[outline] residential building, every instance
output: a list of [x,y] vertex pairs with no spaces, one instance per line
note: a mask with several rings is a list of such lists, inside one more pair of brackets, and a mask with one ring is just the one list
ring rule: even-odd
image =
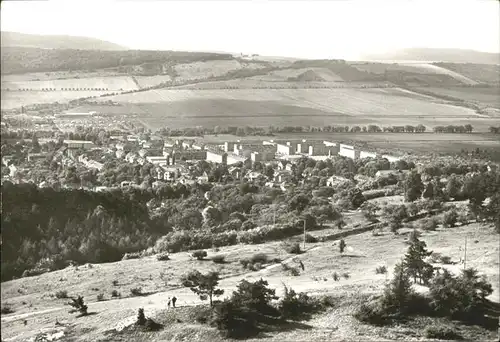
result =
[[168,165],[169,160],[169,156],[147,156],[146,159],[149,163],[156,165]]
[[64,144],[68,146],[66,147],[69,149],[81,149],[88,150],[93,148],[96,147],[94,143],[92,141],[76,140],[64,140]]

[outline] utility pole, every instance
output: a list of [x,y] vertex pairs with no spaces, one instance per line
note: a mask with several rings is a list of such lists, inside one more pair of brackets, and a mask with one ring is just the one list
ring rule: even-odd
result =
[[273,225],[277,224],[276,223],[276,208],[274,205],[273,220]]
[[304,251],[306,247],[306,221],[304,218],[304,228],[303,226],[304,230],[304,235],[303,246]]
[[465,236],[465,243],[464,258],[464,269],[466,269],[466,265],[467,251],[467,236]]

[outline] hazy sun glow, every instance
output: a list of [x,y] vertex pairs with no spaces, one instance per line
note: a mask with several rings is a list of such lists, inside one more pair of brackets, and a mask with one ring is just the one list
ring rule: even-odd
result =
[[459,48],[499,53],[500,32],[499,25],[500,14],[498,1],[492,0],[418,0],[376,1],[372,0],[276,1],[105,1],[66,1],[4,1],[1,6],[1,30],[37,34],[58,34],[94,37],[137,49],[162,49],[240,52],[274,56],[291,56],[309,58],[339,58],[356,59],[364,53],[373,53],[412,47]]

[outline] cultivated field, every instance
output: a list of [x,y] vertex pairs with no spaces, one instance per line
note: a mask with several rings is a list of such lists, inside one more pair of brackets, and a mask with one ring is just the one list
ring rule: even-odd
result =
[[354,64],[350,64],[360,70],[376,74],[383,74],[387,71],[399,71],[418,74],[424,74],[447,75],[462,83],[473,85],[479,83],[474,80],[456,72],[432,64],[426,63],[366,63]]
[[295,78],[306,73],[313,74],[320,78],[324,81],[335,82],[341,82],[344,80],[332,71],[326,68],[303,68],[299,69],[287,69],[272,71],[266,75],[249,77],[252,79],[266,81],[288,81],[289,78]]
[[234,60],[212,60],[214,61],[197,62],[186,64],[177,64],[174,68],[178,76],[175,78],[178,80],[184,81],[186,80],[215,77],[224,75],[231,71],[246,69],[259,69],[265,67],[265,64],[261,63],[241,62]]
[[[43,331],[52,332],[57,319],[65,327],[55,327],[65,334],[77,337],[78,341],[104,341],[106,331],[134,323],[138,307],[144,307],[147,316],[160,320],[165,313],[167,298],[176,295],[179,309],[202,303],[190,290],[179,286],[179,277],[192,268],[202,271],[219,270],[224,277],[220,285],[225,291],[225,296],[230,295],[242,278],[252,281],[264,278],[282,296],[284,284],[298,291],[304,291],[310,294],[328,293],[337,297],[338,303],[335,308],[307,322],[313,330],[276,331],[267,336],[271,341],[289,341],[362,340],[368,336],[376,340],[391,338],[392,334],[399,333],[399,338],[408,338],[399,327],[378,328],[358,323],[351,315],[355,307],[360,304],[364,295],[380,293],[387,279],[391,277],[393,266],[401,259],[407,248],[405,242],[409,229],[402,229],[400,235],[385,233],[374,237],[370,232],[346,237],[347,252],[341,255],[334,241],[307,244],[305,253],[298,256],[285,253],[279,242],[250,246],[242,245],[223,248],[218,252],[209,251],[209,256],[224,254],[228,263],[217,266],[210,261],[195,261],[186,252],[173,254],[170,261],[157,261],[154,257],[88,266],[72,267],[26,279],[19,279],[3,283],[1,291],[2,305],[9,303],[15,312],[7,315],[2,315],[2,340],[9,341],[25,340]],[[448,256],[456,263],[463,255],[464,238],[468,237],[467,266],[477,268],[493,285],[494,291],[489,299],[499,302],[498,271],[499,237],[492,228],[475,224],[423,233],[421,239],[427,243],[429,250]],[[197,333],[184,338],[191,341],[215,341],[220,339],[212,328],[184,323],[173,323],[160,332],[149,335],[149,341],[180,340],[179,329],[181,324],[183,328]],[[295,278],[285,273],[279,264],[268,266],[259,271],[247,273],[238,262],[258,252],[266,253],[270,257],[282,258],[284,263],[295,267],[298,263],[293,259],[300,259],[306,268]],[[57,299],[52,296],[57,290],[67,290],[69,295],[83,295],[88,304],[91,315],[77,319],[74,314],[68,314],[67,299]],[[147,295],[138,297],[131,297],[129,289],[140,286]],[[387,276],[374,274],[377,266],[386,266],[389,271]],[[334,271],[339,274],[348,273],[349,277],[335,281],[331,278]],[[118,290],[122,295],[122,299],[110,299],[111,290]],[[444,266],[457,274],[463,264]],[[105,301],[97,302],[95,296],[103,292]],[[414,336],[423,333],[419,330],[412,332]],[[418,291],[426,291],[423,287],[415,286]],[[113,287],[112,280],[117,280],[118,284]]]
[[151,87],[152,86],[156,86],[162,83],[168,82],[172,80],[172,77],[168,75],[157,75],[153,76],[135,76],[135,78],[141,88]]
[[97,100],[111,100],[121,103],[131,103],[139,106],[149,115],[142,120],[150,127],[157,128],[167,126],[172,127],[219,126],[222,118],[225,126],[267,126],[271,125],[288,126],[362,125],[371,124],[386,125],[423,124],[430,127],[441,125],[471,123],[477,131],[487,131],[490,126],[497,123],[499,119],[476,114],[474,110],[449,104],[431,97],[396,88],[385,89],[239,89],[225,90],[221,89],[200,91],[183,89],[166,89],[127,94],[122,94]]
[[107,91],[134,90],[138,89],[138,87],[131,77],[127,76],[113,76],[109,77],[78,78],[55,80],[33,81],[2,81],[2,90],[8,89],[11,90],[28,89],[32,91],[36,91],[44,89],[56,89],[56,91],[60,91],[68,89],[91,90],[103,89]]
[[489,106],[500,109],[500,88],[496,87],[486,88],[476,88],[454,87],[441,88],[435,87],[424,87],[415,89],[421,89],[427,92],[431,92],[437,95],[441,95],[450,96],[459,99],[475,103],[481,105],[485,106]]
[[110,93],[110,91],[37,91],[18,91],[12,92],[1,91],[1,107],[6,110],[28,105],[33,104],[38,104],[60,102],[68,102],[76,99],[95,96],[98,96]]

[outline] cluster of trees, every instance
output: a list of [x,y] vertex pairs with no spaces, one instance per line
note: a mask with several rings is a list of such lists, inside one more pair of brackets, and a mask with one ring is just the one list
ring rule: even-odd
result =
[[225,292],[218,287],[220,276],[218,272],[211,272],[203,274],[196,270],[183,276],[180,283],[189,288],[203,300],[209,299],[211,310],[208,314],[204,312],[204,318],[200,321],[213,325],[228,337],[233,338],[243,338],[252,336],[263,330],[265,326],[277,326],[285,324],[287,319],[294,320],[308,318],[314,313],[332,306],[333,302],[330,297],[316,298],[310,297],[304,293],[296,293],[293,289],[285,287],[284,297],[280,298],[276,295],[276,290],[269,287],[268,282],[262,279],[252,282],[245,280],[240,281],[232,295],[223,301],[214,301],[213,298],[221,295]]
[[164,227],[155,225],[150,218],[143,199],[139,198],[140,194],[115,191],[97,193],[74,190],[58,191],[51,188],[40,189],[31,184],[21,184],[15,185],[9,182],[4,182],[1,187],[2,205],[1,227],[3,240],[2,247],[2,262],[1,277],[2,281],[21,276],[25,271],[33,269],[33,273],[56,269],[64,266],[70,260],[77,262],[107,262],[120,260],[124,253],[145,248],[154,243],[155,238],[166,232]]
[[490,127],[489,128],[490,132],[496,134],[500,134],[500,126],[496,127],[492,126]]
[[[328,125],[323,127],[303,126],[270,126],[266,127],[254,126],[246,126],[242,127],[230,126],[231,127],[215,126],[213,128],[205,127],[192,127],[177,129],[172,129],[167,127],[159,129],[158,133],[163,136],[202,136],[205,134],[231,134],[240,136],[259,135],[272,135],[275,133],[308,133],[321,132],[344,133],[423,133],[427,130],[426,126],[420,124],[415,126],[411,125],[397,126],[380,126],[376,125],[360,126],[334,126]],[[435,133],[471,133],[473,129],[472,125],[458,126],[453,126],[438,126],[433,129]]]
[[434,127],[433,130],[436,133],[472,133],[473,129],[472,125],[468,124],[466,125],[458,125],[438,126]]
[[[455,276],[447,270],[433,267],[426,259],[433,253],[427,250],[426,242],[419,240],[415,230],[410,238],[409,247],[402,261],[395,266],[393,279],[386,287],[382,297],[370,304],[363,304],[355,314],[355,318],[368,323],[382,325],[387,323],[392,319],[404,318],[415,314],[434,315],[483,324],[488,320],[485,316],[487,310],[485,298],[493,292],[492,286],[484,276],[480,277],[477,270],[471,268],[462,270],[460,276]],[[412,287],[412,282],[427,286],[429,290],[428,295],[421,295],[415,292]]]
[[44,72],[68,70],[89,70],[107,68],[117,68],[123,66],[149,64],[171,64],[200,62],[214,60],[229,60],[233,59],[231,54],[196,52],[164,51],[147,51],[135,50],[113,51],[85,50],[61,49],[47,49],[12,47],[6,47],[1,51],[2,63],[2,74],[10,74],[32,72]]

